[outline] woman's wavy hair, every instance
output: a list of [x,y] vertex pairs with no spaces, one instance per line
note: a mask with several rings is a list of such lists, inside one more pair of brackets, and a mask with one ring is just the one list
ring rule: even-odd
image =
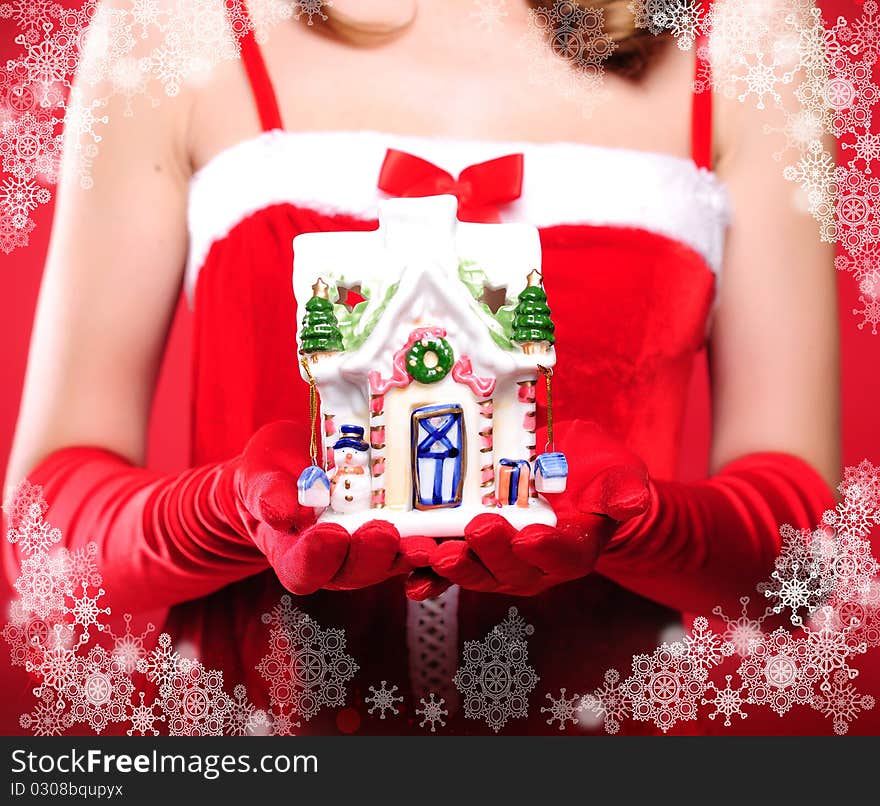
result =
[[[606,69],[625,76],[636,77],[645,69],[654,50],[665,38],[636,25],[636,18],[631,7],[634,0],[522,0],[538,12],[544,11],[542,22],[547,22],[548,45],[575,64],[596,64],[597,54],[608,50],[607,39],[614,43],[612,53],[600,60]],[[323,10],[327,18],[320,23],[324,31],[353,44],[364,46],[378,45],[397,36],[411,24],[414,18],[401,23],[390,24],[366,22],[341,12],[332,6],[325,6]],[[588,12],[601,9],[604,20],[604,36],[608,38],[599,43],[593,35],[595,19]],[[578,30],[578,21],[587,23]]]

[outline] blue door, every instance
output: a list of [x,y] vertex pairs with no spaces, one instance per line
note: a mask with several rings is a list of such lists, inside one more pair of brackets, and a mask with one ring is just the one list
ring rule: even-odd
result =
[[412,415],[411,431],[412,435],[413,503],[416,509],[427,509],[458,506],[461,502],[463,481],[464,431],[461,405],[436,405],[416,409]]

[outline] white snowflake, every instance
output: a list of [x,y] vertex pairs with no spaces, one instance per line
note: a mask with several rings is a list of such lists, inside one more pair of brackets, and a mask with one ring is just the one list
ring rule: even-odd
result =
[[130,11],[132,22],[132,26],[140,26],[141,32],[141,38],[148,38],[150,27],[159,25],[161,16],[169,14],[168,9],[163,9],[159,0],[131,0],[131,7]]
[[[856,245],[847,252],[839,254],[835,259],[835,266],[838,270],[850,273],[858,280],[867,279],[869,284],[860,287],[860,292],[875,296],[880,296],[880,243],[862,243]],[[843,484],[840,488],[842,493]]]
[[880,159],[880,134],[869,131],[855,133],[855,143],[847,142],[842,143],[843,150],[853,150],[853,157],[850,164],[855,164],[856,161],[861,160],[864,164],[864,170],[866,174],[871,174],[871,164]]
[[21,562],[21,574],[15,582],[15,588],[21,596],[22,605],[26,611],[43,618],[55,613],[63,611],[66,596],[72,594],[72,585],[67,572],[67,553],[63,548],[51,554],[37,553],[25,558]]
[[725,640],[710,630],[708,620],[702,616],[694,619],[692,631],[684,637],[683,642],[687,656],[693,665],[693,676],[704,681],[707,677],[710,669],[718,665],[724,657],[728,657],[734,653],[735,649],[733,643]]
[[12,0],[10,2],[0,5],[0,18],[12,19],[25,33],[42,30],[46,25],[51,25],[53,19],[57,17],[60,11],[60,6],[53,0]]
[[159,731],[156,727],[156,722],[164,722],[166,718],[164,714],[155,712],[156,707],[161,708],[161,700],[155,698],[151,704],[146,704],[144,691],[138,692],[139,702],[131,704],[124,720],[132,726],[126,732],[128,736],[138,735],[143,736],[148,734],[159,736]]
[[98,548],[97,543],[91,542],[75,549],[67,555],[67,567],[71,582],[74,586],[82,584],[95,588],[99,587],[102,582],[102,577],[97,568]]
[[48,687],[60,692],[74,681],[74,666],[76,659],[75,651],[71,648],[56,644],[55,646],[48,646],[43,648],[38,660],[26,663],[27,671],[36,675],[41,682],[39,688]]
[[754,645],[751,655],[743,660],[739,668],[739,674],[748,689],[748,702],[759,705],[767,705],[781,716],[797,704],[809,704],[813,697],[813,684],[820,678],[820,671],[813,660],[809,646],[803,639],[795,639],[782,628],[778,628]]
[[632,664],[633,674],[623,683],[631,704],[633,718],[639,721],[651,721],[664,733],[680,721],[687,721],[696,719],[698,699],[705,693],[705,684],[697,677],[697,668],[687,653],[683,644],[677,642],[670,644],[663,643],[651,655],[641,654],[634,656]]
[[783,168],[783,176],[789,181],[797,183],[808,199],[811,213],[816,214],[824,204],[828,207],[828,216],[833,213],[833,205],[826,204],[835,198],[835,190],[838,180],[832,155],[825,148],[820,139],[811,139],[801,151],[798,161]]
[[308,25],[312,26],[316,16],[323,21],[328,20],[328,15],[324,13],[324,9],[332,7],[333,3],[328,0],[297,0],[294,4],[295,9],[294,13],[297,20],[305,16]]
[[84,641],[88,641],[90,636],[90,628],[94,627],[102,633],[107,627],[102,620],[102,616],[109,615],[111,611],[109,607],[102,608],[98,606],[98,600],[105,595],[104,589],[99,589],[94,597],[87,596],[88,586],[86,582],[81,582],[81,595],[72,596],[72,605],[64,607],[64,613],[71,615],[73,619],[73,623],[81,628]]
[[823,528],[812,530],[798,530],[784,524],[780,529],[782,547],[769,583],[759,585],[758,590],[768,598],[777,600],[772,609],[777,614],[789,609],[791,623],[797,627],[803,624],[802,610],[809,614],[825,601],[832,591],[835,583],[834,563],[835,541]]
[[586,7],[564,0],[556,0],[550,8],[529,8],[528,28],[519,41],[518,46],[526,51],[529,58],[529,82],[534,85],[550,85],[566,99],[577,98],[582,106],[582,113],[587,116],[610,95],[603,83],[605,61],[612,55],[617,46],[605,33],[603,8]]
[[55,122],[48,113],[37,117],[31,111],[7,121],[0,126],[0,158],[3,170],[21,179],[29,180],[40,178],[48,182],[54,182],[57,177],[58,162],[60,157],[61,135],[55,133]]
[[866,296],[872,298],[880,298],[880,269],[867,273],[862,277],[859,284],[859,290],[862,296]]
[[533,635],[535,630],[534,626],[526,622],[525,618],[521,615],[516,607],[514,606],[509,608],[507,615],[494,629],[507,639],[515,641],[525,642],[527,638]]
[[40,205],[48,202],[51,197],[49,190],[37,185],[34,181],[13,176],[8,176],[0,186],[0,210],[11,219],[15,226],[24,226],[30,213]]
[[819,572],[814,569],[804,573],[796,561],[791,567],[792,575],[786,579],[779,571],[773,571],[772,578],[776,584],[773,589],[765,589],[765,596],[778,598],[778,602],[773,608],[775,613],[781,613],[784,609],[788,609],[792,612],[790,617],[792,624],[797,625],[801,624],[803,619],[799,612],[802,608],[808,612],[812,611],[821,600],[816,582],[819,576]]
[[550,715],[546,721],[548,725],[552,725],[554,721],[558,721],[558,730],[563,731],[567,723],[578,724],[578,713],[583,707],[583,699],[577,692],[570,697],[566,697],[566,688],[562,687],[560,691],[559,698],[554,698],[549,692],[544,695],[549,701],[549,706],[542,706],[541,711]]
[[291,707],[305,720],[311,719],[321,708],[342,706],[345,702],[346,694],[345,683],[353,678],[359,667],[345,651],[346,643],[344,631],[340,629],[325,629],[307,615],[292,606],[290,596],[284,595],[274,611],[263,615],[263,622],[270,625],[269,650],[256,667],[268,684],[272,703]]
[[466,641],[463,653],[463,664],[454,675],[453,682],[463,697],[465,717],[472,719],[482,719],[497,733],[511,718],[525,718],[528,711],[528,695],[538,682],[538,676],[528,662],[528,649],[525,641],[509,637],[511,628],[519,631],[523,627],[514,619],[515,613],[511,613],[506,621],[492,630],[483,641]]
[[4,638],[10,649],[10,661],[13,666],[22,666],[38,664],[41,660],[45,651],[49,648],[48,640],[51,628],[49,620],[31,615],[23,619],[17,619],[16,608],[12,607],[10,615],[10,620],[4,627],[2,633]]
[[[875,647],[880,646],[880,608],[875,604],[868,601],[846,600],[834,605],[827,606],[814,615],[810,625],[812,629],[820,629],[826,627],[835,630],[846,630],[852,641],[857,644],[863,643],[868,647]],[[875,589],[879,585],[875,582],[871,585]]]
[[732,675],[725,675],[726,684],[724,688],[719,689],[713,680],[708,682],[706,688],[706,693],[714,692],[714,697],[708,699],[704,696],[701,701],[703,705],[714,705],[715,711],[708,714],[709,719],[715,720],[720,714],[725,717],[724,725],[728,728],[731,724],[731,716],[736,715],[743,719],[749,715],[742,711],[742,707],[747,701],[747,697],[742,696],[746,687],[743,685],[737,688],[731,688]]
[[117,636],[109,626],[105,629],[113,640],[111,651],[114,657],[118,659],[127,672],[131,673],[137,670],[139,662],[146,657],[145,638],[156,629],[152,623],[147,623],[143,632],[139,636],[131,632],[132,614],[124,614],[125,632]]
[[875,509],[880,508],[880,469],[866,459],[858,465],[845,468],[843,480],[838,489],[845,497],[865,501],[868,506]]
[[878,325],[880,325],[880,298],[871,297],[864,295],[860,295],[858,300],[862,307],[852,309],[852,314],[862,316],[862,321],[856,325],[861,330],[867,326],[870,326],[872,335],[877,335],[878,329]]
[[161,698],[161,707],[168,720],[169,736],[218,736],[223,734],[232,702],[223,687],[223,675],[221,671],[206,669],[198,660],[189,660],[181,671],[172,677]]
[[850,723],[854,721],[863,711],[873,709],[875,702],[874,696],[861,694],[850,682],[850,678],[845,671],[839,670],[834,674],[832,683],[824,693],[818,693],[811,702],[813,708],[833,720],[833,727],[836,734],[842,735],[848,732]]
[[818,670],[822,680],[820,687],[824,690],[830,687],[829,677],[838,670],[842,670],[851,678],[858,676],[858,671],[849,667],[848,662],[852,656],[865,653],[867,649],[866,643],[853,641],[848,628],[836,629],[826,625],[816,629],[806,629],[807,645],[810,661]]
[[399,709],[395,705],[396,702],[403,702],[403,697],[394,695],[398,689],[398,685],[392,685],[390,689],[386,688],[386,681],[382,680],[378,689],[373,686],[368,686],[373,695],[365,698],[365,703],[371,704],[367,712],[371,714],[378,710],[380,713],[380,719],[386,719],[386,711],[390,711],[395,715],[399,713]]
[[667,0],[629,0],[626,7],[634,17],[634,26],[646,29],[655,35],[660,34],[665,28],[666,15],[665,11]]
[[[776,133],[781,134],[785,141],[784,145],[772,154],[773,159],[778,162],[782,160],[784,155],[793,150],[801,155],[812,149],[822,152],[821,140],[824,130],[824,124],[821,112],[807,107],[793,110],[784,109],[784,123],[780,126],[775,126],[768,123],[763,125],[763,132],[768,135]],[[792,181],[798,181],[794,175],[787,177]],[[824,165],[822,170],[827,170]]]
[[780,63],[771,57],[760,51],[747,62],[742,75],[737,77],[737,81],[745,85],[743,90],[738,96],[739,101],[744,101],[750,96],[755,95],[757,108],[765,109],[765,98],[768,96],[778,103],[782,100],[777,88],[777,84],[787,84],[792,82],[792,76],[790,72],[779,73]]
[[703,4],[697,0],[667,0],[659,7],[653,11],[650,29],[657,34],[661,30],[668,30],[676,40],[679,48],[683,50],[688,50],[692,48],[697,36],[701,33],[704,23],[704,13]]
[[834,560],[835,584],[834,593],[838,601],[847,600],[857,600],[868,590],[880,567],[871,552],[871,545],[869,541],[855,535],[838,534]]
[[72,666],[72,679],[61,689],[61,695],[70,700],[70,713],[74,722],[87,723],[94,732],[100,734],[110,722],[120,722],[126,718],[134,686],[123,665],[102,647],[94,645],[85,657],[75,657]]
[[446,723],[443,717],[448,715],[448,710],[444,709],[445,702],[444,698],[435,699],[435,692],[430,692],[428,699],[422,698],[419,700],[423,708],[414,710],[416,714],[423,717],[420,726],[424,727],[429,724],[432,733],[436,732],[436,725],[438,722],[442,728]]
[[763,637],[762,624],[769,614],[769,610],[765,611],[757,620],[749,615],[749,597],[740,597],[741,613],[736,619],[732,619],[726,615],[720,607],[715,607],[712,612],[724,621],[726,626],[722,636],[724,640],[732,644],[736,653],[743,658],[750,654],[752,645]]
[[301,727],[301,722],[293,719],[294,714],[287,711],[285,705],[278,705],[277,707],[268,711],[267,714],[268,725],[272,735],[279,736],[291,736],[295,735],[295,728]]
[[834,172],[834,181],[836,189],[836,210],[841,241],[847,249],[857,250],[877,241],[880,230],[875,214],[880,200],[880,181],[851,166],[838,166]]
[[[101,111],[114,94],[125,99],[123,115],[133,115],[133,98],[146,95],[154,107],[159,101],[153,85],[159,85],[167,96],[178,95],[185,81],[202,79],[221,61],[239,58],[239,38],[249,29],[239,4],[209,0],[176,0],[170,4],[155,0],[134,0],[119,7],[89,0],[72,9],[44,0],[0,4],[0,9],[22,32],[16,39],[22,50],[0,73],[0,122],[5,130],[0,133],[0,163],[8,176],[25,182],[0,188],[0,249],[7,253],[27,245],[34,223],[30,216],[36,204],[45,204],[52,198],[41,188],[27,184],[36,178],[52,183],[56,180],[60,153],[60,126],[63,117],[82,188],[92,187],[91,169],[101,140],[100,127],[109,123],[109,117]],[[266,40],[269,29],[280,21],[302,16],[310,23],[332,4],[318,0],[251,0],[251,9],[262,22],[257,39]],[[84,102],[82,87],[108,87],[107,93]]]
[[225,723],[224,735],[243,736],[260,734],[270,724],[266,711],[258,709],[248,700],[246,687],[240,683],[233,689],[233,696],[225,715]]
[[[49,508],[44,498],[41,486],[32,484],[29,480],[25,479],[5,495],[2,508],[7,518],[8,536],[9,541],[14,543],[18,541],[12,537],[19,529],[23,521],[29,517],[35,521],[39,520]],[[36,505],[36,510],[31,509]]]
[[842,54],[831,60],[831,74],[825,86],[824,98],[830,119],[830,131],[837,136],[855,133],[857,129],[870,127],[873,107],[878,98],[878,88],[872,79],[872,62],[866,59],[855,61]]
[[584,697],[581,706],[581,711],[594,713],[604,724],[606,732],[610,734],[615,734],[619,732],[621,723],[631,712],[631,702],[624,686],[621,682],[619,673],[614,668],[605,671],[603,685]]
[[52,689],[45,687],[42,691],[39,700],[31,713],[23,714],[18,721],[21,727],[32,732],[35,736],[60,736],[72,725],[72,717],[65,709],[65,704]]
[[24,222],[17,221],[14,223],[12,217],[0,215],[0,248],[5,254],[9,254],[16,249],[28,246],[30,233],[34,230],[35,224],[33,220],[29,219]]
[[479,26],[489,31],[493,31],[502,25],[504,20],[508,15],[507,4],[507,0],[474,0],[475,9],[470,13],[470,17],[476,19]]
[[71,65],[69,59],[74,55],[69,44],[65,46],[57,34],[27,45],[23,56],[19,62],[27,74],[28,82],[44,90],[41,102],[45,105],[53,105],[52,91],[55,85],[65,85],[69,80]]
[[873,0],[866,0],[863,4],[863,16],[851,22],[844,20],[845,25],[841,26],[840,39],[845,42],[852,42],[856,48],[855,53],[868,59],[875,60],[880,56],[880,20],[877,16],[877,3]]
[[170,686],[173,679],[184,672],[191,661],[184,658],[172,647],[171,638],[167,633],[161,633],[158,639],[158,646],[154,647],[148,654],[137,661],[137,670],[145,675],[149,681],[155,683],[163,696],[170,692]]
[[8,541],[19,546],[20,551],[24,554],[44,554],[61,541],[62,535],[59,529],[50,526],[44,519],[45,503],[40,500],[31,502],[26,508],[23,516],[19,516],[14,513],[10,515],[7,536]]
[[858,495],[845,493],[844,499],[835,510],[830,510],[825,513],[825,520],[829,525],[833,525],[844,538],[863,538],[869,533],[877,515],[876,509],[869,500]]

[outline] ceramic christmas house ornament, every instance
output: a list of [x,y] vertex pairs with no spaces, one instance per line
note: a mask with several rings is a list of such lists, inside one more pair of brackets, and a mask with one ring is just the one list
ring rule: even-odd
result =
[[501,514],[519,528],[530,523],[556,524],[553,510],[535,491],[536,389],[539,373],[548,373],[555,363],[554,328],[539,269],[541,255],[537,229],[525,225],[460,223],[456,217],[457,200],[452,196],[389,199],[380,204],[379,227],[376,231],[310,233],[295,237],[293,282],[298,311],[298,343],[303,354],[302,375],[320,392],[320,434],[330,487],[329,504],[319,519],[338,522],[352,530],[365,521],[378,518],[394,523],[402,535],[459,536],[471,518],[486,511]]

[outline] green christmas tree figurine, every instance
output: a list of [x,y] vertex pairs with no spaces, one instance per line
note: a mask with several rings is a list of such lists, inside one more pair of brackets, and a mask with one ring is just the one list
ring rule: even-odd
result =
[[312,361],[317,361],[320,356],[324,354],[341,351],[343,347],[342,338],[332,304],[329,299],[328,286],[321,277],[312,287],[314,296],[305,304],[306,311],[301,332],[302,352],[308,354]]
[[513,339],[522,345],[523,352],[529,354],[540,352],[547,352],[555,340],[554,332],[555,328],[547,301],[546,293],[543,288],[541,274],[536,270],[532,270],[527,277],[527,286],[519,295],[513,318]]

